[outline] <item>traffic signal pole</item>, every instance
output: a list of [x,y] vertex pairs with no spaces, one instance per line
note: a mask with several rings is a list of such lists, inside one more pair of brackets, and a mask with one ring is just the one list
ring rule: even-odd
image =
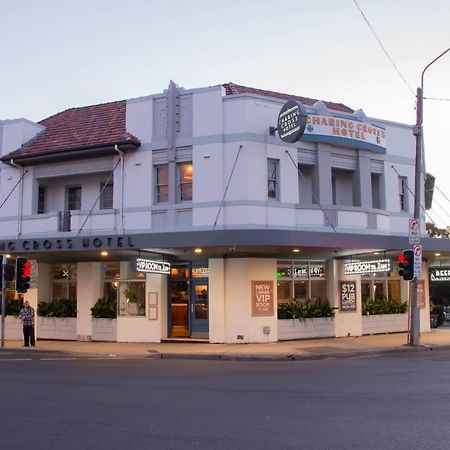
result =
[[[415,183],[414,218],[418,220],[419,226],[419,240],[420,242],[421,224],[420,204],[422,189],[422,167],[423,163],[422,158],[423,153],[422,148],[422,133],[423,111],[423,93],[422,88],[418,87],[417,92],[416,121],[414,132],[416,139],[416,150],[415,173]],[[413,346],[420,346],[420,311],[417,304],[418,296],[419,277],[414,276],[412,283],[411,316],[411,329],[409,335],[409,344]]]
[[1,310],[1,347],[3,348],[5,345],[5,328],[6,306],[6,289],[5,272],[5,268],[7,264],[7,256],[3,254],[2,261],[1,269],[2,287]]
[[[421,85],[417,90],[416,120],[416,124],[414,128],[414,134],[416,138],[415,184],[414,218],[418,220],[419,226],[419,241],[422,227],[420,206],[422,190],[424,185],[423,168],[423,132],[422,128],[423,120],[423,89],[424,75],[427,69],[435,62],[448,52],[450,51],[450,48],[448,48],[427,65],[422,72],[421,77]],[[411,317],[411,328],[409,336],[409,344],[413,346],[420,346],[420,312],[417,304],[420,273],[419,276],[414,276],[412,286]]]

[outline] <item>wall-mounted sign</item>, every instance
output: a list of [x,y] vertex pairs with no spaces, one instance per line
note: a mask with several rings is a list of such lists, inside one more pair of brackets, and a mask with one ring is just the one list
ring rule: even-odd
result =
[[192,267],[192,269],[191,274],[192,278],[207,278],[209,275],[209,268],[207,267]]
[[418,280],[417,289],[417,307],[420,309],[425,309],[426,305],[425,296],[425,287],[424,280]]
[[344,265],[344,271],[345,275],[360,274],[366,274],[384,272],[391,272],[391,263],[389,259],[384,259],[386,260],[366,261],[346,262]]
[[436,268],[430,269],[429,273],[430,275],[430,280],[434,282],[439,281],[450,281],[450,267],[439,267],[441,268]]
[[[323,278],[325,275],[325,271],[323,266],[309,266],[309,278]],[[308,278],[308,266],[294,266],[293,270],[294,278]],[[282,278],[291,277],[291,267],[284,267],[282,268],[278,268],[277,273],[277,278]]]
[[170,274],[170,270],[171,266],[170,263],[161,261],[155,261],[143,258],[135,258],[132,262],[132,267],[134,271],[138,272],[153,273],[166,274]]
[[340,311],[347,312],[353,312],[357,310],[356,287],[356,281],[339,281],[340,307]]
[[[309,276],[312,278],[323,277],[325,276],[324,269],[323,267],[317,266],[311,266],[313,267],[309,267]],[[295,278],[303,278],[308,276],[308,267],[294,267],[293,269]]]
[[284,104],[279,113],[277,124],[277,128],[280,139],[284,142],[291,143],[297,142],[303,135],[307,121],[306,109],[302,104],[294,100],[290,100]]
[[355,142],[355,147],[359,143],[363,143],[377,147],[379,151],[385,151],[386,147],[386,138],[384,129],[374,125],[348,119],[329,116],[311,115],[307,117],[307,125],[304,133],[305,137],[314,136],[314,139],[307,139],[328,142],[326,141],[344,139],[347,145],[351,145],[351,141]]
[[263,316],[274,316],[274,284],[272,280],[266,281],[257,281],[251,280],[251,291],[252,313],[252,317]]

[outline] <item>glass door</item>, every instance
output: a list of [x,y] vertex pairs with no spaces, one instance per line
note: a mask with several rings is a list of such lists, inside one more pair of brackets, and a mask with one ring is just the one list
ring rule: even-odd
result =
[[189,337],[189,281],[172,281],[170,287],[171,318],[171,337]]
[[208,288],[208,283],[204,281],[192,281],[191,286],[190,311],[191,337],[196,338],[209,338],[209,311]]

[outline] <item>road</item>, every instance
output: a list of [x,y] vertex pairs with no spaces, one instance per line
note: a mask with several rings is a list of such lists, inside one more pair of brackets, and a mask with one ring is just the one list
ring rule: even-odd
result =
[[26,352],[0,352],[0,384],[2,392],[0,407],[0,448],[7,450],[24,449],[171,449],[238,450],[281,449],[447,449],[450,445],[450,351],[443,350],[387,356],[313,361],[255,362],[71,358],[62,354],[45,354],[31,350]]

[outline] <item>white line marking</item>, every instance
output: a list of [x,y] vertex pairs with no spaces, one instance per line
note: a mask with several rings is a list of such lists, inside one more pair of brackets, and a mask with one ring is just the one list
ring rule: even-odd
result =
[[33,359],[31,358],[12,358],[8,359],[0,359],[0,361],[30,361]]
[[61,357],[63,358],[40,358],[40,360],[45,361],[52,361],[69,360],[76,360],[79,358],[67,358]]

